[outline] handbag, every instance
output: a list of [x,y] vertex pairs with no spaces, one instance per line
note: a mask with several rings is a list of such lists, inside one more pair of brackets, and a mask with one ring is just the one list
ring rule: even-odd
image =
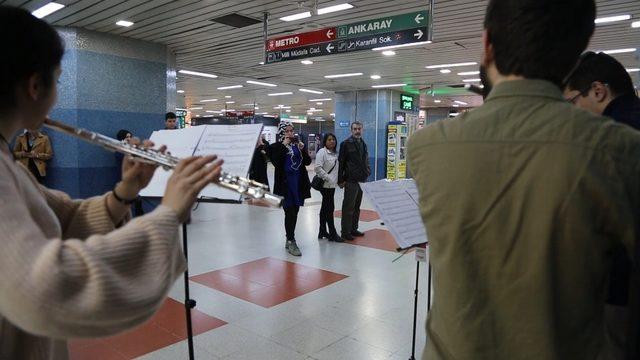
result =
[[[314,189],[320,192],[323,188],[325,180],[320,177],[317,175],[315,175],[312,180],[310,184],[310,186]],[[333,166],[328,172],[329,175],[332,172],[336,165],[337,161],[335,162]]]

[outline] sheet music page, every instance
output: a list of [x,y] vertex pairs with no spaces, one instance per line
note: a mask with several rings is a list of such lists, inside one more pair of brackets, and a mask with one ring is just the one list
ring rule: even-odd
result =
[[[166,145],[169,152],[174,156],[181,158],[192,156],[201,137],[205,129],[201,126],[182,129],[170,130],[164,130],[154,131],[150,138],[158,148],[162,145]],[[157,197],[163,197],[165,188],[172,171],[167,171],[158,167],[149,185],[140,192],[140,196]]]
[[427,240],[427,234],[419,210],[418,193],[417,188],[413,179],[404,179],[395,181],[381,180],[373,182],[361,183],[363,191],[373,204],[376,210],[393,236],[401,248],[407,248],[417,244],[425,243]]
[[[252,158],[258,138],[262,130],[262,124],[244,124],[242,125],[207,125],[196,149],[193,155],[201,155],[216,154],[220,158],[224,160],[223,171],[238,176],[247,177]],[[241,200],[241,195],[236,192],[214,185],[209,185],[201,192],[200,196],[229,200]]]

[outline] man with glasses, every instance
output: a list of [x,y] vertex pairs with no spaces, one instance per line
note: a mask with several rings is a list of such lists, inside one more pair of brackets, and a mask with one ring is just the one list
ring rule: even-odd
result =
[[581,56],[576,67],[566,81],[564,93],[566,99],[577,106],[597,114],[605,115],[640,131],[640,100],[636,94],[631,77],[622,64],[612,57],[604,53],[587,52]]

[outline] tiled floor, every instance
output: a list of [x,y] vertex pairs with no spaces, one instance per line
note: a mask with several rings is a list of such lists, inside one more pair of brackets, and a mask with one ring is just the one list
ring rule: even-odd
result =
[[[339,360],[408,359],[411,353],[413,310],[413,292],[415,284],[415,262],[412,253],[392,262],[398,255],[394,250],[397,245],[365,197],[363,203],[359,229],[366,235],[349,243],[335,243],[317,239],[320,193],[312,191],[313,196],[300,211],[296,234],[303,256],[292,257],[285,252],[284,216],[282,210],[244,204],[239,205],[202,203],[192,214],[192,222],[189,226],[189,264],[191,297],[198,302],[193,316],[196,324],[195,353],[197,359],[324,360]],[[181,278],[170,291],[170,299],[153,321],[131,332],[107,339],[73,342],[70,347],[73,359],[127,359],[139,356],[143,359],[177,360],[188,359],[182,301],[184,297],[183,282]],[[416,357],[420,357],[425,344],[426,296],[427,271],[421,271]],[[342,189],[336,190],[336,209],[341,207]]]

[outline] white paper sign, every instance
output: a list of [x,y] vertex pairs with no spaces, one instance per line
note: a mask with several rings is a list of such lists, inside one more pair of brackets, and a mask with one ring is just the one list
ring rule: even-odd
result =
[[419,210],[417,188],[413,179],[403,179],[394,181],[382,180],[364,183],[361,184],[364,192],[371,201],[382,219],[389,230],[395,238],[401,248],[407,248],[417,244],[421,244],[427,242],[427,234]]

